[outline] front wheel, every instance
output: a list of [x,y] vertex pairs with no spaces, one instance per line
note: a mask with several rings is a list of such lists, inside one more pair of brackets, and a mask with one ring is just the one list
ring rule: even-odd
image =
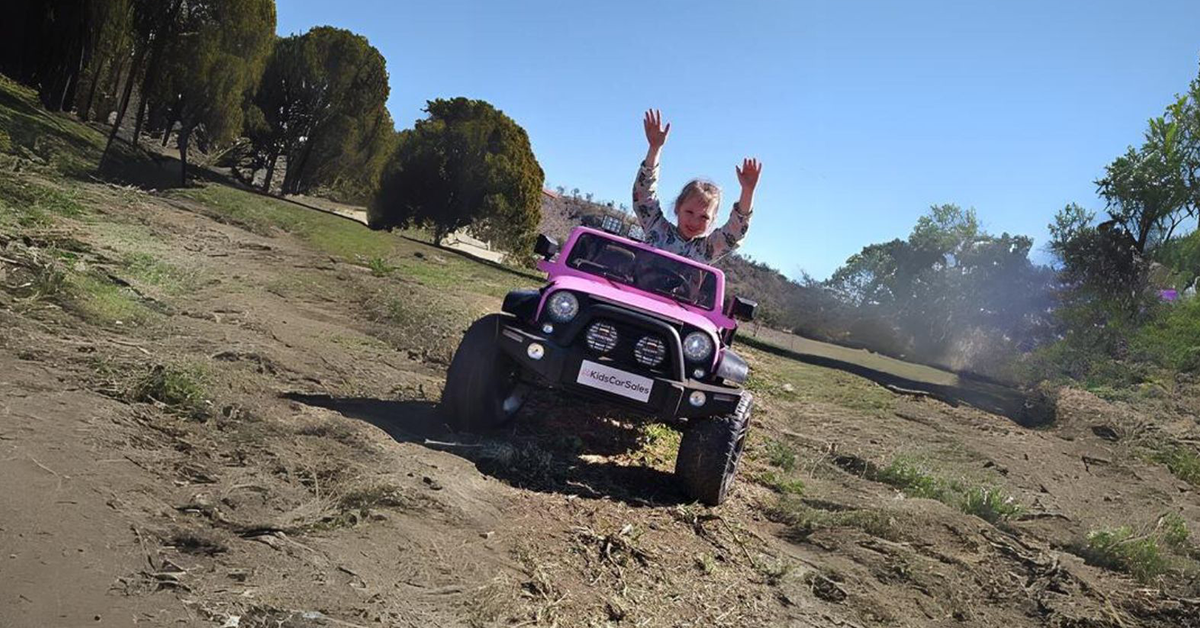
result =
[[500,349],[497,341],[501,326],[511,318],[497,314],[490,314],[476,321],[468,328],[455,353],[448,370],[439,409],[446,423],[457,431],[474,432],[497,428],[511,420],[524,402],[526,387],[518,381],[518,365]]
[[753,399],[751,393],[745,392],[734,412],[728,415],[693,420],[685,429],[678,452],[675,471],[685,491],[690,497],[710,506],[720,505],[726,499],[731,491],[743,450],[749,427]]

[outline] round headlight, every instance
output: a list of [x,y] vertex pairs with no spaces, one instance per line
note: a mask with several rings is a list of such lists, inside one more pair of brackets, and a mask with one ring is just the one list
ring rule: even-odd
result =
[[666,346],[660,338],[653,336],[645,336],[636,343],[634,350],[635,359],[640,363],[649,367],[655,367],[662,363],[666,356]]
[[598,321],[589,326],[585,336],[585,340],[588,346],[593,350],[600,353],[605,353],[615,348],[618,341],[618,332],[614,326],[606,322]]
[[688,360],[695,362],[705,360],[711,356],[713,349],[713,343],[710,337],[704,332],[696,331],[687,335],[683,343],[683,353]]
[[557,323],[565,323],[573,319],[579,311],[579,303],[577,298],[573,293],[564,290],[554,293],[549,299],[547,303],[547,314],[551,320]]

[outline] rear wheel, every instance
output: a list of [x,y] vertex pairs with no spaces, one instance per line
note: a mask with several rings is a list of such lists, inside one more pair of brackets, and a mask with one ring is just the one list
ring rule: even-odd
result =
[[513,319],[499,314],[491,314],[478,320],[468,328],[455,353],[448,370],[439,409],[445,421],[455,430],[472,432],[498,428],[511,420],[524,402],[528,387],[518,380],[519,366],[500,349],[497,341],[501,325]]
[[685,429],[677,456],[675,472],[687,494],[692,498],[711,506],[720,505],[730,494],[744,448],[751,415],[752,395],[746,391],[736,409],[732,414],[695,420]]

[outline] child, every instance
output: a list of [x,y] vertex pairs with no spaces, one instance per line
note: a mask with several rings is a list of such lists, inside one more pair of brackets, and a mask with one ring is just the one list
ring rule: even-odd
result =
[[741,187],[741,198],[735,203],[728,221],[714,233],[709,233],[720,204],[720,189],[713,182],[695,179],[686,184],[673,205],[679,224],[672,224],[664,217],[656,193],[658,174],[659,154],[669,134],[670,124],[662,126],[660,112],[652,110],[645,113],[644,127],[649,146],[646,158],[639,169],[633,190],[633,206],[645,234],[646,244],[704,263],[712,263],[735,250],[746,235],[752,211],[753,193],[761,171],[761,164],[755,159],[745,159],[741,167],[735,168]]

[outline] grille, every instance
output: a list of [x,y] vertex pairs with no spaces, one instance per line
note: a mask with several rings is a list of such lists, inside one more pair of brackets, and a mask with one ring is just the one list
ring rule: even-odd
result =
[[640,326],[613,319],[601,318],[589,324],[584,333],[584,344],[594,352],[611,359],[617,364],[641,371],[648,369],[656,373],[669,373],[672,366],[667,340],[656,330],[648,330]]

